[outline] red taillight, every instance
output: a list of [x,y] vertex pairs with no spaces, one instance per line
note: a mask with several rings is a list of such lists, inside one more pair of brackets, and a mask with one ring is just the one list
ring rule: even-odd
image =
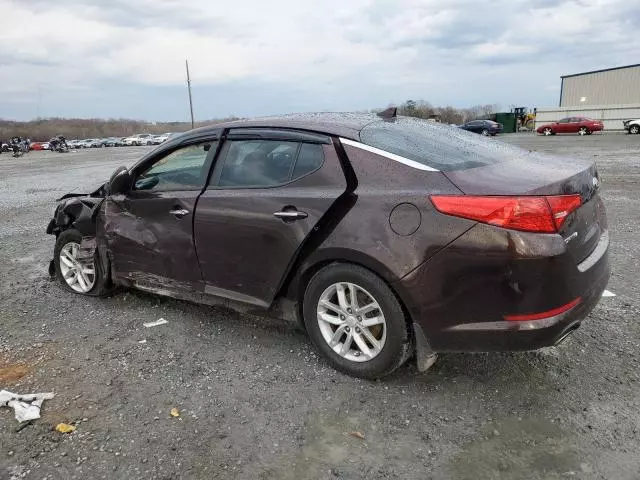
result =
[[580,195],[563,195],[561,196],[552,196],[546,197],[552,212],[554,221],[557,229],[559,230],[562,224],[570,213],[580,207],[581,203],[581,199]]
[[580,304],[582,300],[580,296],[574,300],[560,307],[543,312],[536,313],[530,314],[508,315],[504,316],[504,319],[510,321],[519,321],[540,320],[556,316],[569,310]]
[[542,196],[471,196],[467,195],[445,196],[435,195],[430,197],[436,209],[442,213],[460,217],[509,229],[524,231],[544,233],[556,233],[564,221],[571,212],[580,206],[580,195]]

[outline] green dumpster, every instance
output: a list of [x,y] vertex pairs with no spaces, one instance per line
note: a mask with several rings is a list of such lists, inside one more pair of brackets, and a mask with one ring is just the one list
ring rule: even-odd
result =
[[496,113],[496,122],[503,124],[503,133],[514,133],[516,130],[516,117],[514,113],[506,112]]

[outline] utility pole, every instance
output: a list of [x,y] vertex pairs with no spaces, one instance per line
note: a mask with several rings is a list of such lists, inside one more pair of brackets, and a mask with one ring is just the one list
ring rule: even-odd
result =
[[39,84],[37,88],[38,94],[37,115],[37,118],[40,118],[41,112],[41,105],[42,101],[41,94],[41,88]]
[[191,85],[190,78],[188,62],[189,61],[185,59],[188,90],[189,100],[191,119],[191,125],[192,129],[195,127],[194,122],[193,106],[192,101]]

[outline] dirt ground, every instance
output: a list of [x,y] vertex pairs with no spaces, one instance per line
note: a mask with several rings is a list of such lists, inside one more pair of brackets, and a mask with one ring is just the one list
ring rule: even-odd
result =
[[[640,136],[616,135],[545,137],[519,133],[495,140],[597,161],[610,223],[612,277],[608,288],[618,296],[604,298],[579,330],[561,346],[534,353],[504,354],[446,354],[427,373],[419,374],[411,363],[384,381],[371,382],[350,378],[332,370],[319,358],[304,335],[292,325],[125,290],[104,299],[86,298],[66,292],[46,274],[54,239],[44,233],[55,205],[54,198],[75,189],[84,191],[106,179],[117,166],[132,164],[147,148],[113,148],[68,153],[32,152],[20,160],[0,154],[0,387],[19,393],[55,391],[55,398],[44,403],[42,418],[20,430],[10,408],[0,408],[0,479],[172,479],[176,478],[289,479],[640,479],[640,328],[639,324]],[[60,421],[75,424],[76,432],[66,435],[53,430]],[[142,323],[163,318],[169,321],[164,325],[146,329]],[[171,417],[171,408],[178,408],[180,417]]]

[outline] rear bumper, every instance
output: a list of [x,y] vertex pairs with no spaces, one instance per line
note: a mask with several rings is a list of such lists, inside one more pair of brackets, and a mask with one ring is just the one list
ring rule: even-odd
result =
[[[561,236],[516,232],[478,224],[443,250],[398,282],[397,287],[415,322],[423,329],[433,351],[506,351],[533,350],[556,344],[577,327],[598,303],[609,279],[608,238],[577,266],[568,252]],[[505,320],[508,315],[551,311],[578,298],[582,300],[574,307],[560,314],[542,319],[521,321]]]

